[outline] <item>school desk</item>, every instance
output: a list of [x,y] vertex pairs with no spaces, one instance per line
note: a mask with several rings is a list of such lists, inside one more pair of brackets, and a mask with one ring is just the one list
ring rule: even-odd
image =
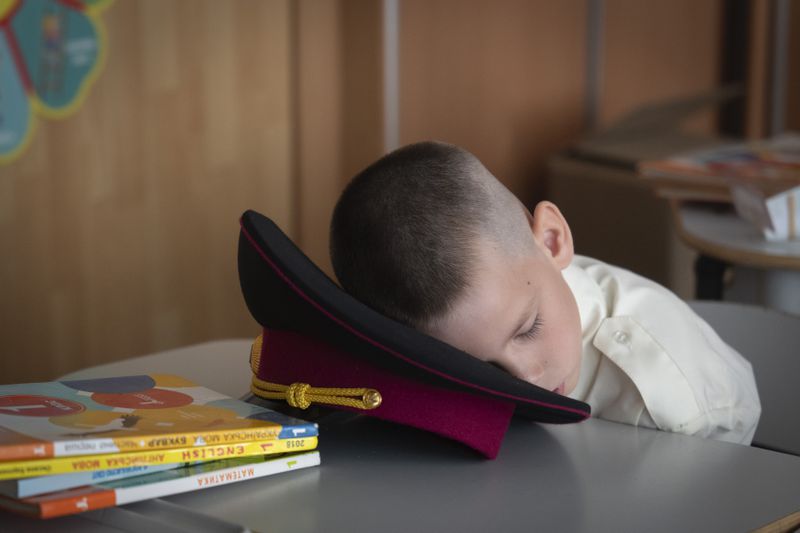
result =
[[[497,459],[489,462],[463,446],[420,431],[337,411],[320,419],[321,467],[47,521],[34,521],[0,512],[0,530],[33,532],[188,531],[201,533],[237,531],[350,532],[451,531],[455,532],[516,531],[748,531],[763,527],[768,531],[785,531],[797,522],[800,509],[800,456],[655,431],[593,419],[574,425],[557,426],[514,420]],[[246,358],[250,342],[234,340],[208,343],[77,372],[68,377],[94,377],[134,372],[178,372],[228,394],[241,395],[249,379]]]

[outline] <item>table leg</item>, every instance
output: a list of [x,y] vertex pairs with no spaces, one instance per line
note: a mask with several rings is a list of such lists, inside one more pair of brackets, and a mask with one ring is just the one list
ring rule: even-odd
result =
[[724,274],[729,265],[721,260],[700,254],[695,261],[695,268],[696,284],[695,295],[698,300],[722,300],[724,289]]

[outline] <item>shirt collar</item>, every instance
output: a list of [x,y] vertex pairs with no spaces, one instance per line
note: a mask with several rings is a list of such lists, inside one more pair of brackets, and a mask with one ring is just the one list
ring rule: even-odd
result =
[[590,275],[581,263],[586,263],[586,258],[575,256],[573,263],[561,272],[576,301],[580,315],[582,334],[582,347],[581,370],[578,383],[569,397],[583,401],[591,391],[600,362],[601,355],[593,344],[594,337],[607,313],[607,304],[602,290],[598,284]]

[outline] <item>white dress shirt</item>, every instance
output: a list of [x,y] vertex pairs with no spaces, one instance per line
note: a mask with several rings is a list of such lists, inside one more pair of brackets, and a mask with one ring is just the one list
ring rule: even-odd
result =
[[720,339],[717,334],[680,299],[662,286],[626,270],[587,257],[575,256],[573,263],[562,272],[578,303],[583,334],[583,356],[579,381],[570,397],[586,402],[591,406],[595,417],[619,422],[726,441],[749,444],[753,437],[761,410],[751,364]]

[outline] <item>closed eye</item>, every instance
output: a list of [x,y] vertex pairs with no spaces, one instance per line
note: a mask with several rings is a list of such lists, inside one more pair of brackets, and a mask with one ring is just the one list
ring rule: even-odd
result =
[[541,315],[537,315],[531,328],[524,332],[517,335],[516,338],[522,340],[526,341],[535,339],[539,334],[543,325],[543,321]]

